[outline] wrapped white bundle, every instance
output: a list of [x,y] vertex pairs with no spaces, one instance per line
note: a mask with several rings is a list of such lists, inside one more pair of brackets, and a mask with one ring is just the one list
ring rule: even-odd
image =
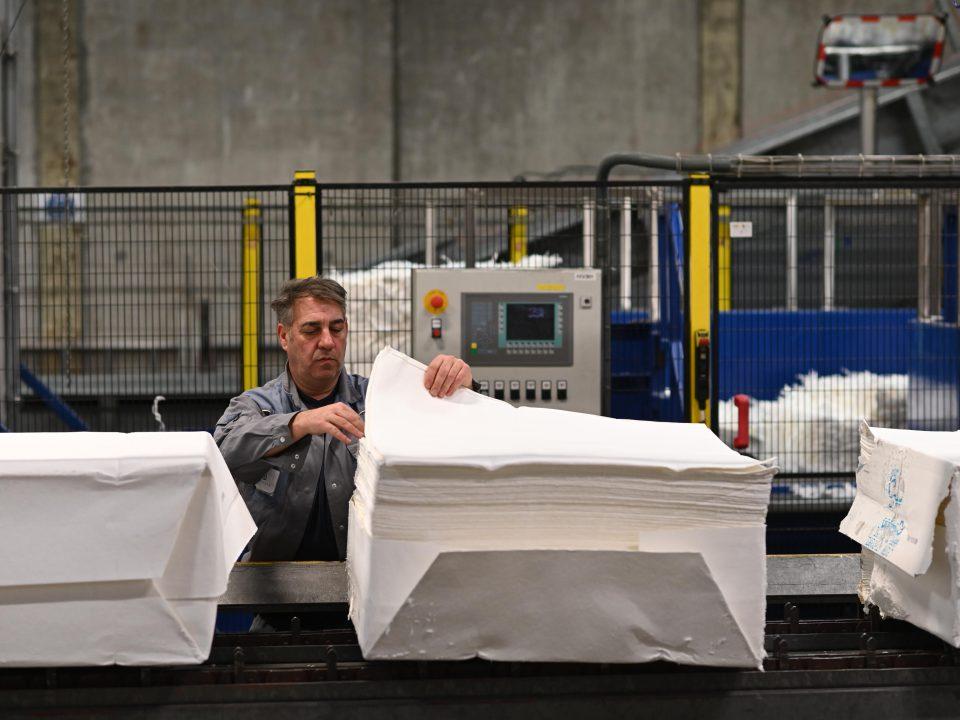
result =
[[212,438],[205,432],[183,433],[9,433],[0,437],[0,666],[141,665],[199,663],[208,657],[212,641],[218,598],[225,592],[231,567],[256,527]]
[[774,466],[733,453],[704,426],[627,421],[548,409],[522,408],[465,390],[443,400],[430,397],[422,385],[424,365],[386,348],[375,361],[366,403],[367,436],[360,443],[355,493],[351,502],[348,559],[351,588],[351,614],[366,658],[463,659],[477,656],[497,660],[631,662],[666,659],[682,663],[758,667],[762,660],[765,597],[764,520]]
[[861,426],[861,453],[857,479],[857,494],[848,514],[839,527],[842,532],[861,544],[863,572],[860,590],[861,600],[876,605],[883,615],[905,620],[927,630],[956,647],[960,647],[960,559],[957,549],[960,538],[960,488],[957,481],[960,464],[960,432],[935,432],[872,428],[864,421]]

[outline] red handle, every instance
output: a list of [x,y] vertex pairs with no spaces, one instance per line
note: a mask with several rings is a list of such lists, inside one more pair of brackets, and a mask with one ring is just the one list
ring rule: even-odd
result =
[[750,442],[749,433],[749,408],[750,400],[749,396],[742,394],[738,394],[733,397],[734,403],[738,410],[738,427],[737,434],[733,442],[734,448],[740,450],[747,448]]

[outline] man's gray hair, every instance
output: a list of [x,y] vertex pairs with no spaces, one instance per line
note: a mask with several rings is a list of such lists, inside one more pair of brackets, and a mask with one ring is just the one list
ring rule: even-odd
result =
[[346,291],[337,281],[317,276],[312,276],[306,278],[289,280],[285,282],[276,298],[272,301],[271,306],[280,324],[288,326],[292,320],[292,308],[295,301],[301,298],[310,297],[318,301],[334,303],[339,306],[342,312],[346,315]]

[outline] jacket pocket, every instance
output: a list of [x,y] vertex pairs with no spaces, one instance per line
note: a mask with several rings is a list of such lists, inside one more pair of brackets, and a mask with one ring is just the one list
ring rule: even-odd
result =
[[267,496],[273,498],[276,492],[280,471],[276,469],[270,469],[264,476],[264,477],[255,484],[257,490]]

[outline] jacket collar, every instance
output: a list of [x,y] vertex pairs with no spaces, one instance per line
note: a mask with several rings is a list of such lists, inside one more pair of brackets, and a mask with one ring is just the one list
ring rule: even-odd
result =
[[[337,385],[334,392],[336,401],[343,402],[352,406],[362,399],[362,395],[351,378],[350,374],[346,372],[345,368],[341,368]],[[300,410],[304,407],[297,387],[290,374],[288,362],[284,370],[281,381],[283,389],[289,397],[294,408]]]

